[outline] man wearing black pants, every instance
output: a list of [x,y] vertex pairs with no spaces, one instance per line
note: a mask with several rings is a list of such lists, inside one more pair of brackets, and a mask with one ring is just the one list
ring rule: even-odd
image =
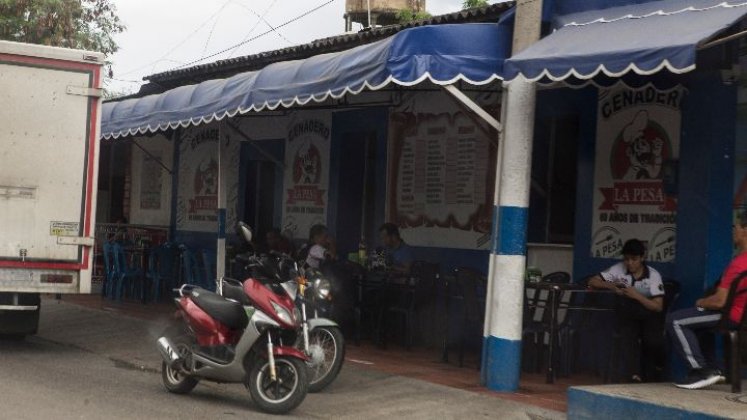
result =
[[[727,299],[729,289],[733,281],[741,281],[747,271],[747,212],[740,214],[739,222],[733,226],[733,240],[738,249],[738,254],[731,262],[722,276],[714,294],[697,300],[694,308],[688,308],[673,312],[667,318],[667,330],[677,352],[688,364],[690,371],[686,379],[674,384],[678,387],[688,389],[700,389],[721,382],[725,379],[714,365],[713,360],[708,360],[703,354],[698,337],[700,333],[712,331],[717,327],[722,317],[722,311]],[[742,316],[747,298],[747,294],[743,294],[734,299],[728,321],[738,323]]]
[[630,238],[622,248],[623,260],[590,279],[589,286],[596,289],[606,289],[614,291],[620,296],[616,313],[616,322],[621,341],[619,351],[622,361],[621,367],[627,380],[635,382],[656,382],[659,378],[664,364],[663,299],[665,293],[660,273],[645,262],[646,248],[640,240]]

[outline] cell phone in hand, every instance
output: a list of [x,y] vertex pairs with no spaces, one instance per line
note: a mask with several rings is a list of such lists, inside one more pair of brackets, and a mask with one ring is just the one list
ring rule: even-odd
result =
[[627,285],[624,283],[617,283],[614,285],[618,288],[622,289],[627,288]]

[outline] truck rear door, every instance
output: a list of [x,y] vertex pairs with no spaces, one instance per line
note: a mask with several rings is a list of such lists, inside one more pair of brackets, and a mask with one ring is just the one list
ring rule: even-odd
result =
[[98,54],[9,43],[0,43],[0,105],[0,200],[0,291],[72,293],[90,291],[90,270],[92,263],[92,249],[98,157],[98,135],[100,99],[98,93],[102,57]]

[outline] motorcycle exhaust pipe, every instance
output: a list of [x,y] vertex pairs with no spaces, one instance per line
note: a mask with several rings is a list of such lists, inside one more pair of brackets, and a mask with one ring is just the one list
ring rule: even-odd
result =
[[166,337],[162,337],[157,340],[157,346],[162,358],[166,362],[168,366],[174,368],[178,362],[182,359],[175,349],[175,347],[171,341]]

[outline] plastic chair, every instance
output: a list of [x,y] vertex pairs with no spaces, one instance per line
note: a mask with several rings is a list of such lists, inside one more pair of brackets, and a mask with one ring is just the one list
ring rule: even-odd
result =
[[181,252],[181,258],[183,274],[183,281],[187,284],[203,287],[205,283],[203,276],[204,271],[201,271],[196,257],[190,249],[184,245],[180,245],[179,248]]
[[168,243],[165,243],[153,249],[149,255],[148,264],[148,268],[146,277],[151,281],[151,295],[154,301],[159,301],[161,297],[161,292],[165,285],[169,290],[175,286],[175,260],[176,256],[174,246]]
[[[413,342],[414,328],[418,308],[433,295],[434,286],[440,277],[440,265],[421,261],[417,261],[412,264],[409,280],[410,286],[404,290],[395,286],[385,290],[386,296],[384,301],[389,303],[382,307],[379,314],[379,328],[381,332],[385,315],[397,315],[403,322],[404,329],[403,342],[406,349],[410,350]],[[381,344],[385,346],[384,334],[379,333]]]
[[485,295],[487,280],[484,275],[474,270],[467,268],[460,268],[455,271],[455,278],[458,289],[462,299],[460,337],[458,359],[459,357],[459,367],[464,367],[464,346],[470,326],[479,325],[479,333],[475,335],[481,338],[485,307]]
[[204,285],[202,286],[206,289],[215,290],[215,282],[217,274],[217,267],[216,269],[217,260],[216,253],[211,249],[203,249],[201,253],[202,264]]
[[747,281],[743,277],[735,280],[731,284],[726,302],[722,310],[722,317],[718,328],[723,334],[724,346],[725,372],[728,384],[730,383],[732,393],[741,393],[741,372],[743,363],[742,354],[747,348],[743,342],[747,331],[747,307],[743,312],[742,318],[737,325],[730,321],[729,316],[736,297],[747,292]]
[[102,247],[104,261],[105,283],[102,288],[102,295],[111,298],[115,289],[115,285],[117,277],[116,270],[114,264],[113,244],[109,242],[105,242]]
[[142,279],[142,272],[139,268],[128,264],[126,255],[123,246],[118,243],[114,243],[112,247],[115,271],[116,273],[116,291],[112,298],[121,301],[123,297],[125,286],[129,286],[129,290],[131,297],[135,294],[139,286],[141,300],[144,296],[144,289]]

